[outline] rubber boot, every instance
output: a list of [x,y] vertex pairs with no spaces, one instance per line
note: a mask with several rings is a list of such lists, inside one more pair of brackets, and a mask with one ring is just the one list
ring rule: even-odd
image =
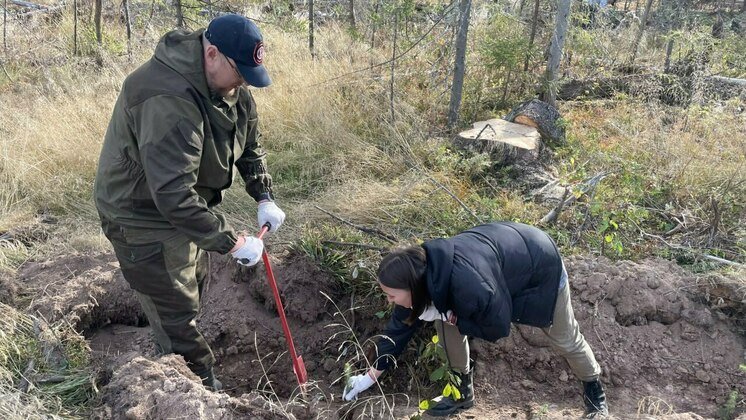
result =
[[604,389],[600,379],[592,382],[583,382],[584,388],[584,397],[583,397],[586,408],[586,418],[602,418],[607,417],[609,413]]
[[462,397],[457,400],[450,396],[446,397],[440,396],[434,399],[435,405],[426,410],[425,414],[432,416],[446,416],[454,413],[457,411],[470,408],[474,405],[473,382],[473,368],[470,372],[465,374],[454,372],[461,380],[461,384],[457,387]]
[[204,387],[212,391],[218,391],[222,390],[223,386],[221,382],[216,378],[212,369],[202,374],[199,374],[202,384]]

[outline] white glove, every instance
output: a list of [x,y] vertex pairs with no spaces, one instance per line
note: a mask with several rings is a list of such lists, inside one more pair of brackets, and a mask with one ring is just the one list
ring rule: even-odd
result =
[[429,322],[442,319],[441,315],[437,309],[434,305],[428,305],[419,317],[419,319],[424,321]]
[[277,230],[285,220],[285,213],[272,201],[265,201],[260,203],[259,202],[257,216],[258,224],[260,229],[269,222],[270,226],[269,232],[272,233],[276,232]]
[[456,323],[451,321],[453,314],[451,310],[450,310],[445,314],[440,313],[434,305],[429,305],[418,318],[423,321],[430,322],[437,320],[452,323]]
[[371,387],[375,382],[373,378],[367,373],[363,374],[357,375],[350,378],[347,384],[344,389],[343,394],[343,399],[346,401],[350,401],[356,398],[359,393],[364,391]]
[[230,254],[235,258],[236,258],[238,263],[247,266],[252,266],[258,263],[261,258],[264,247],[263,241],[255,237],[247,236],[248,237],[243,237],[245,241],[243,245]]

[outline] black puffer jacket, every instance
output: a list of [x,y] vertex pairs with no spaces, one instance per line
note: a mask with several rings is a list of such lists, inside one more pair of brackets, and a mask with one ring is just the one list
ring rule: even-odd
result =
[[[511,222],[497,222],[478,226],[447,239],[436,239],[423,244],[427,257],[427,281],[431,299],[439,312],[444,313],[451,309],[457,317],[457,327],[462,334],[491,341],[510,335],[510,321],[540,327],[549,327],[552,323],[562,268],[561,258],[554,242],[545,232],[527,225]],[[411,310],[396,306],[384,334],[392,340],[381,339],[378,343],[378,355],[391,357],[379,357],[376,367],[381,370],[388,368],[392,358],[399,355],[422,322],[418,321],[409,326],[404,323]]]

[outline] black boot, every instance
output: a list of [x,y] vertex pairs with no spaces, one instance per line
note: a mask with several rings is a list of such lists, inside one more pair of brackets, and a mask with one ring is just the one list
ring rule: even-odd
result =
[[583,382],[584,388],[584,401],[586,408],[586,418],[601,418],[609,415],[604,388],[600,380],[597,380],[592,382]]
[[203,373],[199,374],[202,384],[206,388],[212,391],[218,391],[222,390],[223,386],[221,382],[216,378],[212,369]]
[[452,396],[445,397],[441,396],[434,399],[435,405],[426,410],[425,414],[432,416],[447,416],[459,410],[471,408],[474,404],[473,385],[473,367],[470,372],[465,374],[457,373],[456,374],[461,380],[461,384],[457,387],[461,395],[459,399],[456,399]]

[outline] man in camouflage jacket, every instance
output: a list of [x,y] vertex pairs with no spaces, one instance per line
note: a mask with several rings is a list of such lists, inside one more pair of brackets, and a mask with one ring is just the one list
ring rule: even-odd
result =
[[243,265],[257,264],[263,249],[263,243],[255,237],[238,235],[214,207],[222,201],[223,191],[231,186],[236,168],[244,181],[248,194],[258,202],[258,225],[269,224],[272,233],[283,223],[286,214],[273,202],[272,181],[265,166],[265,154],[258,141],[256,104],[247,86],[264,87],[271,83],[263,64],[264,47],[259,29],[242,15],[224,15],[213,20],[206,30],[169,32],[160,40],[153,57],[126,78],[113,111],[101,152],[95,185],[95,199],[104,232],[112,244],[124,276],[136,294],[148,318],[161,352],[181,354],[206,386],[216,389],[222,387],[213,374],[214,356],[196,325],[202,281],[205,277],[204,251],[229,252]]

